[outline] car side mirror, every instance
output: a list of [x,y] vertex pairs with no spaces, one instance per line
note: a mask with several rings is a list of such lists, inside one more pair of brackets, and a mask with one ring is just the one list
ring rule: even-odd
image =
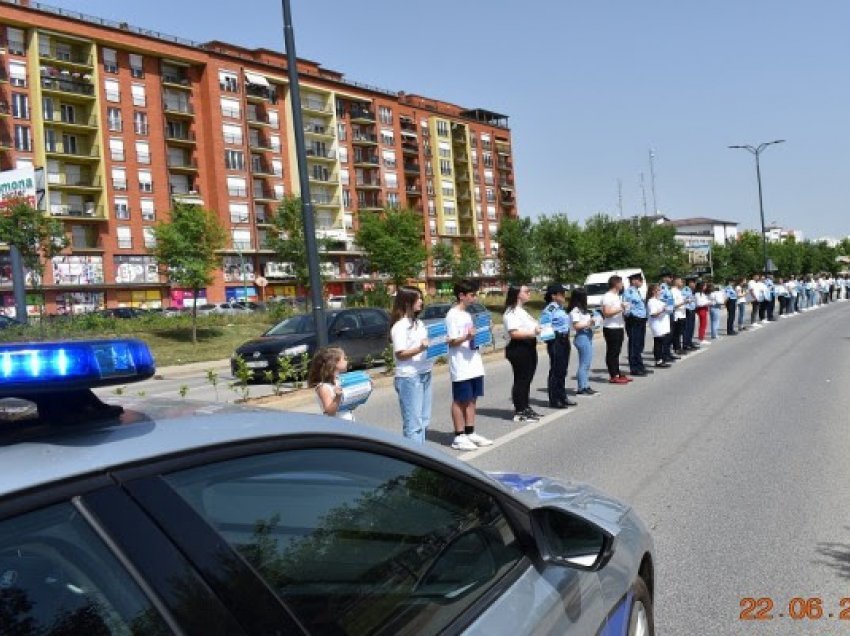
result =
[[542,507],[532,510],[531,515],[532,525],[539,552],[545,561],[588,571],[597,571],[605,565],[613,554],[614,538],[609,532],[586,519],[557,508]]

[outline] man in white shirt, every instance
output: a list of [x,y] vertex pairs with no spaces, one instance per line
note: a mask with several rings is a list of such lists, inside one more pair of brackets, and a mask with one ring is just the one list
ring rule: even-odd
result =
[[676,277],[671,292],[673,296],[674,309],[672,319],[673,347],[676,354],[680,356],[687,353],[683,348],[683,339],[686,314],[685,301],[682,294],[683,280],[681,277]]
[[626,308],[620,295],[623,288],[623,282],[620,276],[614,275],[608,279],[608,290],[603,296],[601,303],[603,334],[606,345],[606,364],[609,374],[609,382],[613,384],[626,384],[632,380],[620,372],[619,362],[625,331],[624,312]]
[[449,353],[449,370],[452,383],[452,398],[451,413],[455,436],[452,447],[457,450],[474,450],[481,446],[491,446],[492,441],[474,432],[477,398],[483,396],[484,367],[480,353],[474,345],[475,329],[472,317],[466,308],[476,300],[477,288],[470,281],[461,281],[454,285],[454,292],[457,302],[446,315],[446,323]]

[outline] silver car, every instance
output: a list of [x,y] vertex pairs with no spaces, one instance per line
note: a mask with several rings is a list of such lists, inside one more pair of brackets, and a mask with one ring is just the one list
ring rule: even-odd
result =
[[[630,507],[588,486],[509,472],[485,474],[437,449],[413,445],[380,430],[327,417],[230,406],[116,397],[118,405],[101,404],[74,370],[85,342],[60,354],[39,343],[7,353],[0,393],[0,459],[5,471],[0,487],[0,613],[7,633],[144,634],[591,634],[653,634],[654,545],[646,528]],[[84,370],[97,386],[151,376],[153,368],[141,352],[119,345],[93,345]],[[48,352],[35,364],[33,345]],[[14,377],[18,368],[31,382]]]

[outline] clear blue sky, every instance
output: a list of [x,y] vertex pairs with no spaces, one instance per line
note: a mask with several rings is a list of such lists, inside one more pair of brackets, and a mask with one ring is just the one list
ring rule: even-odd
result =
[[[784,137],[786,143],[769,149],[761,156],[766,220],[804,231],[806,238],[850,235],[850,139],[850,83],[848,79],[850,3],[845,0],[718,0],[710,3],[675,0],[433,0],[426,2],[391,0],[292,0],[298,54],[357,80],[391,89],[426,94],[470,107],[482,107],[509,114],[513,134],[519,209],[526,216],[564,212],[578,221],[599,210],[617,215],[617,180],[622,178],[625,215],[643,213],[639,175],[645,173],[648,207],[652,209],[648,153],[654,147],[658,209],[673,218],[705,216],[740,222],[742,228],[759,227],[754,160],[746,151],[726,149],[729,144],[754,144]],[[218,39],[253,47],[283,48],[281,4],[272,0],[241,0],[237,3],[188,1],[52,0],[55,5],[202,41]]]

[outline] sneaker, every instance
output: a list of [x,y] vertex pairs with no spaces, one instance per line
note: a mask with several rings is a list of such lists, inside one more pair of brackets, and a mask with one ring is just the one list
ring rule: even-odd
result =
[[527,416],[530,416],[539,420],[539,419],[543,417],[543,414],[537,412],[532,409],[533,408],[528,407],[524,412]]
[[467,439],[478,447],[483,447],[492,445],[493,441],[483,436],[476,433],[466,435]]
[[662,361],[663,362],[656,362],[655,365],[656,368],[669,368],[671,367],[670,363]]
[[589,387],[587,387],[577,392],[579,393],[577,394],[588,396],[593,396],[599,393],[599,392]]
[[513,417],[513,422],[524,423],[531,423],[539,421],[536,417],[529,413],[525,411],[521,412],[517,412]]
[[458,434],[455,438],[451,445],[452,449],[467,451],[475,450],[479,447],[472,441],[468,438],[470,437],[465,434]]
[[620,374],[618,377],[626,381],[626,382],[630,382],[634,381],[630,377],[623,374]]
[[609,383],[612,384],[627,384],[628,380],[622,376],[617,376],[609,379]]

